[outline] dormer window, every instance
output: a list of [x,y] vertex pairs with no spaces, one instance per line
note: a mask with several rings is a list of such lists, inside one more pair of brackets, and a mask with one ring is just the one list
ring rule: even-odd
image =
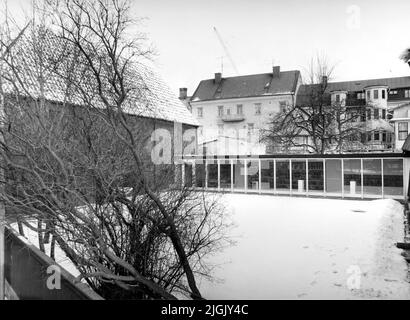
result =
[[371,93],[369,89],[367,92],[367,98],[369,101],[371,97]]
[[203,116],[203,108],[202,107],[198,107],[197,110],[197,112],[198,118],[202,118]]
[[378,99],[379,95],[379,94],[378,90],[373,90],[373,97],[374,99]]
[[404,94],[405,98],[410,98],[410,89],[406,89],[405,91],[404,89]]
[[382,99],[385,99],[386,97],[386,91],[384,90],[382,90]]

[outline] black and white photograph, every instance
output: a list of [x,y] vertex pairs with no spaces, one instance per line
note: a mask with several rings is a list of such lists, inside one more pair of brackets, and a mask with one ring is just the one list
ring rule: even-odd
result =
[[376,1],[364,0],[235,0],[0,0],[0,300],[101,300],[139,300],[131,305],[137,307],[148,300],[159,304],[148,310],[151,319],[195,319],[252,318],[252,302],[279,300],[410,300],[410,17],[409,0]]

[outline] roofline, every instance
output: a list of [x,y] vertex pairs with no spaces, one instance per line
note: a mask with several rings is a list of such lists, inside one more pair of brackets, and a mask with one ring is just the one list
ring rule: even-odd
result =
[[[296,75],[293,86],[293,94],[296,90],[297,84],[299,78],[301,74],[300,70],[288,70],[286,71],[282,71],[279,73],[283,73],[294,72]],[[224,79],[228,79],[245,77],[263,75],[270,75],[273,73],[271,72],[269,73],[262,73],[245,75],[226,77],[222,77],[222,81]],[[212,78],[210,79],[206,79],[200,80],[200,81],[194,92],[191,96],[191,98],[196,96],[196,94],[202,82],[213,80],[215,80]],[[221,100],[223,99],[209,99],[205,100],[200,100],[202,101],[206,101]],[[193,100],[189,100],[190,102],[194,102]],[[226,99],[233,99],[231,98],[223,98]],[[248,96],[251,97],[257,97],[255,96]]]
[[261,98],[269,98],[279,96],[293,96],[297,94],[293,91],[294,92],[284,93],[268,94],[260,95],[248,96],[238,97],[234,97],[222,98],[214,99],[196,100],[198,101],[191,100],[190,103],[192,104],[204,102],[221,101],[227,100],[242,99]]

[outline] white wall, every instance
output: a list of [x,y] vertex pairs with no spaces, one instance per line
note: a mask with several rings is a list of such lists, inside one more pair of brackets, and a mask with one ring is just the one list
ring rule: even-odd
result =
[[[267,124],[272,117],[280,111],[280,102],[282,101],[291,106],[294,102],[294,96],[290,94],[288,95],[279,95],[262,97],[235,99],[229,99],[212,101],[196,102],[191,102],[193,114],[200,123],[203,129],[203,133],[201,137],[201,130],[199,130],[198,138],[199,142],[205,141],[219,136],[218,131],[220,125],[224,125],[224,136],[237,138],[236,132],[241,132],[241,137],[246,138],[249,124],[254,124],[254,129],[250,139],[256,143],[258,142],[260,129],[266,128]],[[224,116],[229,108],[231,115],[237,115],[237,104],[242,104],[244,120],[239,122],[225,122],[218,114],[218,106],[224,106]],[[261,103],[261,115],[256,114],[256,103]],[[203,118],[198,117],[198,108],[203,108]],[[263,148],[257,148],[255,150],[265,149]],[[260,151],[261,155],[266,152]]]

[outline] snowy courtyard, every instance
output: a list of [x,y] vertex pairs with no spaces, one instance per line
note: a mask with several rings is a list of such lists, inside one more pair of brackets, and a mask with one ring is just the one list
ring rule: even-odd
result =
[[410,299],[410,285],[407,281],[407,264],[394,243],[403,240],[403,206],[394,200],[357,201],[347,200],[278,197],[258,195],[227,194],[222,198],[228,208],[236,225],[232,232],[236,245],[226,249],[212,257],[209,261],[218,265],[213,274],[218,280],[214,282],[202,280],[200,286],[205,297],[209,299]]

